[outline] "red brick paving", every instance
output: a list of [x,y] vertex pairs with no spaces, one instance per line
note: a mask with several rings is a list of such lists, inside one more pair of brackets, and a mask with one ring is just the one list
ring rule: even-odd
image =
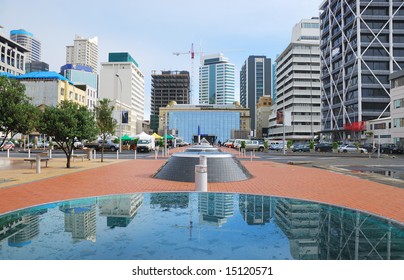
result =
[[[268,195],[292,198],[296,198],[352,208],[389,218],[404,223],[404,190],[374,182],[325,170],[292,165],[288,165],[266,161],[242,161],[247,169],[255,176],[251,179],[246,181],[223,183],[209,183],[209,192],[225,192]],[[11,187],[0,189],[0,213],[3,213],[39,204],[72,199],[121,193],[148,192],[162,192],[191,191],[195,189],[194,183],[176,182],[155,179],[151,177],[154,172],[163,165],[164,160],[131,160],[103,167],[88,170]]]

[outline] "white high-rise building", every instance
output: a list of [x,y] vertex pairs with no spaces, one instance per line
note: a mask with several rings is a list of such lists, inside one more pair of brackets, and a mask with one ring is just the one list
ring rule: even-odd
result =
[[204,56],[202,59],[202,65],[199,69],[199,104],[217,104],[221,105],[228,104],[232,104],[235,100],[235,68],[234,64],[229,63],[228,58],[224,57],[222,53],[214,55]]
[[66,46],[66,64],[75,64],[88,66],[92,68],[93,72],[97,73],[98,69],[98,37],[90,38],[84,38],[76,35],[74,41],[74,46]]
[[26,48],[11,40],[5,37],[0,34],[0,72],[6,72],[12,75],[21,75],[25,73],[25,68],[26,56],[28,52]]
[[33,34],[23,29],[18,29],[20,30],[14,30],[10,31],[10,39],[16,42],[30,51],[26,53],[26,63],[36,62],[37,61],[41,61],[41,42],[38,40],[34,38]]
[[145,91],[144,74],[140,71],[139,66],[129,53],[110,53],[108,62],[101,63],[99,94],[99,99],[107,98],[113,101],[115,109],[114,115],[118,122],[118,128],[117,135],[128,135],[133,136],[142,132],[142,125],[144,118],[144,97]]
[[311,19],[305,19],[296,24],[293,29],[291,42],[276,60],[276,103],[269,121],[269,137],[272,139],[283,139],[283,125],[277,125],[276,116],[276,111],[285,112],[284,116],[291,115],[291,125],[285,127],[285,140],[302,141],[314,140],[316,132],[320,131],[320,79],[319,20],[317,17]]

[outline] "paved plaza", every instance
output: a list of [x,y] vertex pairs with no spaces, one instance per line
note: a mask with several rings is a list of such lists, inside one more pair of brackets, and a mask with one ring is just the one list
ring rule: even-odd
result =
[[[152,178],[153,174],[164,164],[167,159],[161,157],[156,160],[153,155],[146,159],[136,159],[118,160],[110,158],[101,163],[100,159],[92,160],[74,160],[70,169],[65,168],[65,159],[57,158],[50,160],[47,168],[43,166],[40,174],[36,174],[35,166],[31,169],[29,163],[24,162],[22,158],[0,158],[0,214],[27,207],[52,202],[88,197],[116,194],[124,194],[140,192],[170,192],[195,191],[195,183],[167,181]],[[393,185],[385,184],[369,179],[343,174],[331,168],[324,169],[296,164],[287,164],[266,160],[262,160],[257,156],[252,159],[246,158],[241,158],[241,162],[254,177],[246,181],[222,183],[209,183],[208,192],[223,192],[266,195],[301,199],[356,209],[404,223],[404,189]],[[238,153],[233,150],[225,149],[225,152]]]

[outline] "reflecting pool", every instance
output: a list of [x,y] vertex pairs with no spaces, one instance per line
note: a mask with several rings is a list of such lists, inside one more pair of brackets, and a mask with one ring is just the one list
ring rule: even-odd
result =
[[360,259],[404,259],[404,225],[376,217],[365,213],[312,202],[266,196],[216,193],[140,193],[90,198],[43,205],[0,216],[0,259],[42,259],[53,260],[88,259],[93,260],[135,259],[158,260],[198,259],[202,260],[229,259],[278,259],[282,260],[297,259],[313,260]]

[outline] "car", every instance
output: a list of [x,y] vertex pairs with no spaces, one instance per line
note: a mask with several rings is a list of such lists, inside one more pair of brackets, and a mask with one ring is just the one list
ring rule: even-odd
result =
[[363,153],[368,153],[368,151],[366,149],[358,147],[354,145],[350,144],[344,146],[342,146],[338,148],[338,152],[343,153],[349,153],[347,152],[354,153],[358,152]]
[[0,148],[1,151],[9,150],[13,151],[15,148],[15,144],[10,141],[5,141],[7,142],[4,142],[2,146]]
[[394,154],[403,154],[403,148],[395,144],[389,143],[384,143],[380,145],[380,151],[381,153]]
[[359,147],[366,149],[368,153],[372,153],[373,152],[375,148],[374,148],[373,144],[369,143],[366,143],[362,145]]
[[187,146],[191,144],[187,142],[182,139],[178,138],[180,139],[176,139],[176,145],[180,147]]
[[325,143],[318,143],[315,147],[315,151],[318,152],[332,152],[333,148],[332,144],[331,143],[327,143],[323,142]]
[[246,151],[249,150],[256,150],[262,152],[264,151],[264,144],[259,142],[258,140],[246,140]]
[[233,148],[233,144],[235,140],[236,139],[229,139],[222,145],[229,148]]
[[310,144],[296,144],[292,149],[293,152],[310,152]]

